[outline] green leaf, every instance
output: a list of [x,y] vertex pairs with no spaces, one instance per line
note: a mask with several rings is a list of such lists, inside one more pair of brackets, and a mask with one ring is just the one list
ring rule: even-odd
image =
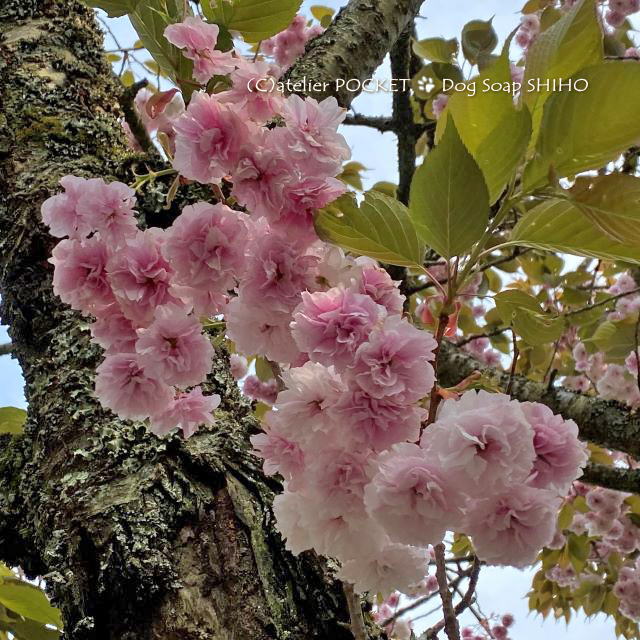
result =
[[398,185],[387,181],[379,181],[374,184],[371,188],[372,191],[377,191],[392,198],[396,198]]
[[110,18],[120,17],[133,11],[140,0],[84,0],[85,4],[93,8],[98,8],[104,10]]
[[458,42],[455,38],[448,40],[441,38],[429,38],[418,41],[413,41],[412,48],[416,55],[430,61],[445,63],[451,63],[458,51]]
[[421,266],[425,248],[418,239],[406,207],[400,202],[377,191],[370,191],[365,194],[364,200],[359,206],[353,194],[345,194],[328,206],[319,211],[315,219],[315,227],[318,234],[323,240],[336,244],[352,252],[374,258],[385,263],[411,267]]
[[[544,84],[546,80],[568,78],[584,67],[600,62],[603,58],[602,31],[599,24],[595,4],[592,0],[579,0],[570,10],[537,37],[528,50],[524,81],[523,100],[530,106],[532,113],[534,141],[540,128],[543,107],[549,93]],[[529,90],[529,81],[535,83],[535,90]],[[543,83],[537,91],[538,81]]]
[[60,637],[60,632],[56,630],[47,627],[41,623],[30,619],[17,619],[8,624],[4,624],[0,622],[0,627],[11,632],[16,640],[58,640]]
[[571,190],[574,202],[583,214],[594,224],[614,240],[623,244],[632,245],[640,245],[640,178],[621,173],[614,173],[609,175],[586,178],[578,178],[575,185]]
[[49,624],[62,629],[62,622],[60,613],[56,608],[52,607],[43,591],[34,585],[17,578],[3,577],[0,583],[0,604],[26,618],[45,624]]
[[517,334],[527,343],[531,345],[545,345],[553,342],[560,337],[564,328],[563,318],[545,313],[541,308],[536,298],[522,291],[515,289],[511,289],[499,293],[493,298],[497,309],[505,324],[512,325]]
[[367,169],[364,165],[356,161],[352,161],[347,163],[343,166],[341,174],[336,177],[342,181],[358,190],[363,190],[363,186],[361,172]]
[[335,12],[332,8],[326,6],[320,5],[314,5],[310,7],[311,13],[318,21],[322,23],[323,19],[332,18]]
[[552,198],[533,207],[514,227],[508,244],[532,247],[538,249],[608,260],[617,260],[640,264],[640,247],[618,243],[606,235],[587,218],[574,203],[566,199]]
[[545,104],[540,136],[536,146],[536,157],[527,167],[524,177],[525,189],[531,189],[545,184],[551,167],[558,177],[571,176],[586,170],[600,168],[640,140],[640,118],[636,117],[640,109],[640,64],[634,61],[611,60],[582,70],[571,79],[583,79],[589,84],[585,92],[565,91],[554,93]]
[[181,51],[170,43],[164,36],[164,32],[167,26],[182,21],[184,16],[184,8],[182,0],[147,0],[138,3],[134,11],[129,14],[130,20],[142,43],[162,70],[170,77],[182,85],[188,96],[193,88],[192,74],[193,62],[184,57]]
[[[508,56],[508,45],[504,52],[492,66],[471,81],[476,83],[475,95],[465,92],[456,92],[451,96],[445,113],[451,114],[455,120],[461,139],[478,164],[483,173],[489,192],[491,204],[498,199],[523,157],[528,145],[531,133],[531,119],[527,108],[517,109],[509,92],[503,90],[497,91],[484,90],[486,86],[499,85],[506,88],[512,84]],[[440,133],[446,125],[446,117],[439,119],[438,129]]]
[[496,33],[492,26],[492,21],[472,20],[463,27],[461,39],[463,53],[466,59],[473,64],[477,64],[480,54],[489,54],[494,50],[498,43],[498,38]]
[[615,361],[621,363],[628,356],[631,351],[635,350],[636,343],[635,339],[636,327],[636,323],[624,321],[618,322],[604,321],[597,328],[591,338],[584,341],[594,343],[597,347],[599,351],[606,353],[608,361]]
[[460,139],[453,119],[449,116],[444,134],[435,149],[428,154],[423,163],[416,171],[411,186],[410,215],[421,238],[444,258],[465,254],[482,236],[488,223],[489,207],[489,195],[481,170]]
[[0,434],[18,434],[22,433],[24,424],[27,417],[27,412],[22,409],[14,407],[0,407]]
[[255,366],[256,374],[261,381],[266,382],[274,377],[273,371],[270,365],[265,358],[261,357],[257,357],[255,361]]
[[240,33],[246,42],[255,43],[268,38],[287,28],[297,13],[301,5],[301,0],[207,0],[203,4],[203,10],[208,19],[224,26],[230,31],[236,31]]

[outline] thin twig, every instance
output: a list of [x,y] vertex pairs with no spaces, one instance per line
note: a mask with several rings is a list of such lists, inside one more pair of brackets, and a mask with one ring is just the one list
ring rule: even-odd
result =
[[449,640],[460,640],[458,621],[452,603],[452,595],[450,591],[446,573],[445,558],[445,547],[443,543],[439,543],[434,547],[436,562],[436,577],[438,582],[440,595],[442,602],[444,619],[443,624],[445,632]]
[[517,336],[514,329],[512,327],[511,329],[513,345],[513,353],[511,366],[508,384],[506,390],[506,394],[510,396],[512,389],[515,378],[516,368],[519,355],[519,350],[517,344]]
[[579,309],[567,312],[562,315],[570,316],[585,312],[598,307],[609,304],[611,302],[616,301],[621,298],[640,292],[640,287],[631,290],[617,295],[612,296],[597,303],[588,305]]
[[456,346],[460,347],[465,345],[477,339],[482,338],[488,338],[496,336],[508,331],[510,327],[500,327],[484,333],[478,334],[473,334],[468,336],[456,343]]
[[351,630],[355,640],[368,640],[366,629],[362,613],[362,609],[360,599],[356,593],[352,584],[344,582],[343,584],[343,588],[347,603],[350,616]]

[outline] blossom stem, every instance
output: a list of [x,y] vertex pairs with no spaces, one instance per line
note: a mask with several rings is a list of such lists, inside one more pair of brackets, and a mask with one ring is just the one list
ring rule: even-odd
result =
[[362,613],[362,609],[359,596],[355,591],[353,585],[347,582],[343,583],[343,588],[346,599],[350,617],[351,630],[355,640],[368,640],[367,634]]
[[[435,377],[437,381],[438,357],[441,343],[449,321],[449,316],[447,312],[442,311],[439,317],[435,338],[437,343],[434,352],[434,357],[433,364]],[[431,424],[435,421],[437,410],[441,397],[438,391],[438,386],[436,383],[430,393],[430,398],[428,415],[425,427]]]

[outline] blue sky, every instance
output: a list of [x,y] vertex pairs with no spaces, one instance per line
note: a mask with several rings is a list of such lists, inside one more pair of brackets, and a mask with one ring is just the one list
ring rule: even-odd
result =
[[[607,640],[615,638],[613,623],[602,617],[587,621],[580,616],[567,628],[564,622],[543,621],[529,613],[525,596],[529,589],[533,572],[510,569],[484,568],[481,573],[478,591],[480,605],[485,614],[511,612],[517,619],[512,635],[514,640],[565,640],[569,638],[584,640]],[[494,26],[502,39],[517,25],[523,0],[433,0],[426,0],[417,23],[419,38],[436,37],[459,37],[462,26],[471,19],[493,19]],[[380,180],[397,181],[397,170],[395,164],[396,145],[394,136],[390,133],[382,134],[358,127],[344,127],[344,133],[353,151],[353,158],[366,166],[368,170],[364,175],[366,187]],[[0,358],[0,406],[25,406],[22,378],[18,364],[6,355]],[[388,93],[361,95],[353,104],[357,112],[372,115],[384,115],[390,113],[392,99]],[[126,18],[108,21],[122,46],[129,46],[137,39]],[[344,3],[331,0],[308,1],[303,2],[303,11],[309,16],[309,6],[317,3],[338,9]],[[375,75],[384,79],[391,77],[387,60]],[[435,621],[435,616],[419,623],[415,628],[420,631]],[[475,623],[475,619],[468,612],[461,617],[462,625]],[[0,344],[9,340],[4,326],[0,327]]]

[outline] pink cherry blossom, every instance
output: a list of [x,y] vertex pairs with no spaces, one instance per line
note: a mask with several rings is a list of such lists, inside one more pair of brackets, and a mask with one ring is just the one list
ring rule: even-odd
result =
[[358,347],[353,365],[349,367],[346,373],[346,379],[352,381],[374,398],[392,397],[399,402],[411,404],[428,394],[435,382],[434,370],[430,363],[433,359],[433,351],[437,344],[431,335],[414,327],[406,320],[398,316],[388,316],[383,325],[373,330],[368,340]]
[[533,564],[539,551],[554,538],[557,510],[561,499],[554,499],[554,494],[522,485],[517,485],[505,491],[470,501],[465,531],[472,536],[474,547],[479,558],[490,564],[507,565],[522,567]]
[[351,286],[355,291],[369,296],[377,303],[386,308],[388,313],[394,315],[401,315],[403,311],[403,305],[406,298],[400,292],[398,288],[398,282],[394,282],[385,270],[369,259],[358,258],[355,263],[362,267],[359,275]]
[[396,589],[405,591],[420,581],[426,572],[426,554],[425,550],[399,544],[389,544],[376,554],[370,554],[345,562],[338,573],[340,578],[354,584],[356,591],[362,593],[366,592],[387,594]]
[[445,109],[447,105],[450,97],[446,94],[439,93],[434,99],[432,103],[431,107],[433,114],[436,119],[440,118]]
[[41,210],[43,222],[50,228],[50,234],[59,238],[67,236],[72,239],[81,239],[87,237],[92,230],[87,220],[77,211],[77,203],[81,196],[95,187],[101,181],[96,178],[88,180],[71,175],[67,175],[60,179],[60,184],[65,190],[64,192],[50,197],[42,204]]
[[386,449],[394,444],[408,440],[415,441],[419,435],[421,422],[426,418],[426,411],[420,408],[397,402],[392,398],[373,398],[363,391],[359,390],[349,390],[342,395],[333,410],[335,419],[342,427],[338,435],[344,442],[350,442],[379,451]]
[[175,88],[161,94],[155,94],[146,88],[142,88],[136,95],[134,105],[143,125],[150,135],[156,132],[165,133],[172,141],[175,136],[173,129],[173,122],[185,112],[185,104],[181,93]]
[[528,484],[540,488],[554,488],[562,495],[566,494],[574,480],[582,475],[582,469],[589,458],[586,446],[578,440],[578,428],[575,422],[571,420],[565,420],[559,415],[555,415],[550,408],[539,403],[524,402],[520,405],[525,417],[534,430],[534,438],[533,442],[536,455],[531,478]]
[[49,262],[54,265],[53,284],[54,293],[59,296],[61,300],[75,309],[88,313],[96,314],[113,304],[115,300],[107,275],[107,262],[109,258],[109,254],[106,244],[96,236],[83,241],[75,240],[62,240],[54,248]]
[[523,482],[530,474],[536,457],[533,443],[534,432],[518,403],[503,394],[493,394],[482,390],[478,392],[470,391],[462,395],[460,400],[446,400],[442,403],[436,422],[424,431],[420,444],[446,468],[452,472],[452,481],[472,495],[483,494],[498,487]]
[[162,246],[162,252],[175,271],[172,281],[175,285],[174,290],[181,298],[190,300],[199,315],[211,315],[220,312],[226,302],[225,293],[233,288],[244,269],[245,259],[244,253],[248,235],[244,216],[222,204],[211,205],[202,201],[185,207],[165,234],[165,241]]
[[[284,424],[291,425],[290,429],[292,434],[299,430],[300,437],[306,445],[314,440],[315,434],[319,434],[318,443],[325,442],[329,431],[333,428],[334,421],[332,413],[344,389],[342,382],[332,367],[328,367],[312,362],[307,362],[303,366],[290,369],[282,373],[282,379],[285,387],[278,395],[275,407]],[[300,430],[300,425],[304,425],[304,429]]]
[[287,149],[287,156],[303,164],[310,174],[326,172],[326,175],[335,175],[339,172],[342,162],[348,160],[351,154],[350,149],[343,136],[337,132],[338,127],[344,120],[347,111],[339,106],[336,98],[330,97],[320,102],[312,98],[304,99],[293,93],[286,100],[282,111],[287,127],[274,130],[274,135],[279,136],[280,149]]
[[311,39],[319,35],[324,32],[324,28],[319,25],[314,25],[308,28],[306,26],[306,18],[302,15],[297,15],[287,29],[266,40],[261,43],[261,51],[268,55],[273,55],[277,63],[283,67],[283,70],[287,68],[304,52],[306,43]]
[[230,363],[230,370],[232,375],[234,379],[239,380],[244,377],[247,373],[248,369],[248,365],[247,358],[239,354],[233,353],[229,357]]
[[160,251],[164,237],[159,229],[153,228],[139,234],[111,257],[107,265],[108,279],[125,316],[135,324],[144,325],[152,321],[157,307],[167,304],[182,305],[181,301],[170,293],[170,287],[173,270]]
[[340,371],[353,362],[356,350],[368,337],[373,328],[379,323],[385,312],[384,308],[374,302],[370,297],[355,293],[347,289],[337,287],[325,292],[302,292],[302,302],[293,313],[292,333],[299,349],[308,354],[311,360],[328,366],[333,365]]
[[110,409],[123,418],[132,419],[144,419],[151,415],[161,413],[169,407],[173,399],[173,391],[170,386],[147,374],[142,367],[136,354],[130,353],[108,355],[96,370],[97,375],[95,385],[96,394],[103,406]]
[[377,471],[365,492],[365,503],[369,514],[380,523],[393,541],[422,547],[441,542],[447,529],[458,525],[462,514],[461,507],[464,501],[451,487],[446,473],[426,457],[424,451],[416,444],[402,443],[393,446],[391,450],[380,454],[376,462]]
[[253,399],[269,404],[273,404],[275,401],[278,394],[278,386],[277,381],[273,378],[264,382],[254,375],[250,375],[244,380],[243,389],[244,394]]
[[187,315],[183,308],[168,305],[157,307],[154,319],[148,328],[139,330],[139,337],[136,343],[136,348],[140,362],[147,372],[169,384],[183,388],[203,382],[211,369],[214,350],[210,340],[203,334],[201,325],[194,316]]
[[234,103],[244,111],[248,117],[257,122],[263,124],[281,112],[284,101],[284,96],[278,88],[278,82],[281,72],[279,68],[273,65],[260,61],[249,63],[241,59],[238,63],[238,68],[230,74],[230,78],[233,84],[232,88],[220,94],[220,101]]
[[291,315],[287,313],[270,313],[267,317],[257,312],[257,307],[247,302],[241,297],[236,297],[230,301],[224,311],[226,322],[227,334],[233,341],[240,352],[247,355],[262,355],[273,361],[283,363],[292,363],[299,357],[300,353],[292,338],[290,329]]
[[279,427],[280,421],[271,411],[264,423],[265,432],[251,436],[250,440],[256,455],[264,460],[263,469],[266,475],[271,476],[278,473],[288,481],[300,474],[304,466],[304,454],[298,443],[288,437]]
[[252,143],[254,125],[250,124],[234,105],[224,104],[215,96],[202,92],[195,92],[185,113],[175,121],[174,125],[176,150],[173,165],[184,177],[203,183],[216,182],[226,175],[233,172],[246,147]]
[[203,425],[211,425],[214,421],[212,413],[219,405],[221,400],[219,395],[215,394],[208,396],[203,395],[201,387],[197,387],[187,392],[179,392],[164,411],[152,414],[150,421],[150,428],[153,433],[162,436],[177,428],[182,430],[184,438],[189,438]]
[[266,228],[264,233],[256,236],[251,244],[251,248],[246,261],[246,271],[239,291],[246,303],[265,308],[271,311],[289,313],[298,305],[302,291],[315,289],[315,269],[320,260],[317,256],[306,253],[289,239],[271,233]]
[[83,189],[76,206],[77,213],[89,224],[91,229],[100,233],[100,237],[111,247],[115,248],[123,246],[129,238],[135,237],[137,230],[137,225],[133,209],[136,203],[135,191],[125,184],[118,182],[106,183],[102,180],[96,180],[89,189]]
[[170,43],[183,50],[184,56],[194,61],[193,78],[201,84],[205,84],[215,75],[224,75],[232,71],[235,67],[235,60],[230,52],[224,52],[215,49],[219,33],[219,27],[215,24],[207,24],[199,17],[188,16],[182,23],[172,24],[165,28],[164,36]]
[[101,346],[107,355],[114,353],[135,353],[135,343],[138,337],[132,322],[123,315],[116,302],[105,309],[100,311],[98,318],[90,327],[93,342]]

